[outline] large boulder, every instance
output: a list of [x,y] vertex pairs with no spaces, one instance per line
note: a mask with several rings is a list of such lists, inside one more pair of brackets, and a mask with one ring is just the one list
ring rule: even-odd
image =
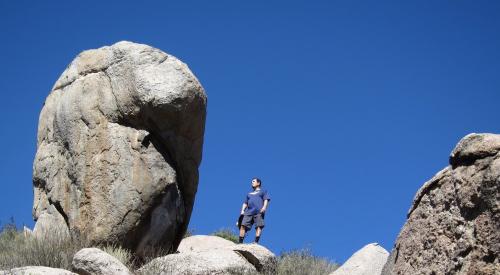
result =
[[356,252],[341,266],[330,275],[380,275],[390,253],[382,247],[376,243],[372,243],[365,246]]
[[177,275],[201,275],[216,274],[221,275],[242,274],[256,272],[255,267],[242,256],[229,249],[219,248],[221,249],[215,249],[202,251],[171,254],[153,260],[137,271],[140,274]]
[[206,250],[221,248],[233,246],[234,244],[233,242],[217,236],[201,235],[193,235],[183,239],[178,247],[177,251],[182,253],[189,252],[203,251]]
[[277,267],[277,260],[275,255],[269,250],[263,246],[256,244],[232,244],[230,245],[222,245],[218,247],[196,246],[192,249],[187,250],[155,259],[142,267],[138,271],[139,274],[171,274],[175,275],[179,274],[255,274],[258,272],[265,274],[275,274]]
[[27,275],[25,274],[34,275],[78,275],[78,274],[62,269],[48,267],[42,266],[24,266],[26,267],[21,267],[8,270],[0,271],[0,275]]
[[72,270],[81,275],[133,275],[124,264],[114,257],[103,251],[97,248],[84,248],[77,252],[74,256],[72,262]]
[[83,235],[94,243],[114,243],[141,255],[150,248],[160,246],[174,252],[185,233],[192,210],[198,183],[198,167],[201,161],[207,98],[201,85],[186,65],[174,57],[150,46],[128,42],[120,42],[113,45],[83,52],[74,59],[57,81],[46,100],[39,119],[37,150],[33,170],[34,197],[33,214],[39,228],[47,228],[46,223],[55,228],[65,228],[72,236]]
[[397,239],[393,250],[383,270],[383,274],[500,274],[500,193],[500,135],[488,134],[469,134],[461,140],[451,154],[450,159],[450,165],[444,169],[423,185],[416,195],[408,214],[408,218]]

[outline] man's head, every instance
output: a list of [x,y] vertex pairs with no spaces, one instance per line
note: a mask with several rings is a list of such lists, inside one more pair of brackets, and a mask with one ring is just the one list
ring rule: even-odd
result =
[[251,182],[252,183],[252,187],[255,189],[256,188],[261,187],[261,180],[258,178],[253,178]]

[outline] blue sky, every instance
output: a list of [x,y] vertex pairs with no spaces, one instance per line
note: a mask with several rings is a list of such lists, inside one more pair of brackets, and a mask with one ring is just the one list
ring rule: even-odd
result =
[[404,221],[414,195],[421,185],[447,164],[449,153],[460,138],[471,132],[500,132],[500,31],[500,1],[186,1],[177,4],[172,1],[69,1],[0,1],[0,89],[3,98],[0,118],[2,153],[0,160],[1,185],[0,200],[0,220],[5,223],[12,215],[18,224],[33,226],[31,211],[33,196],[31,179],[39,111],[54,82],[73,58],[81,51],[126,40],[148,44],[174,55],[186,62],[204,86],[208,96],[208,113],[198,193],[190,226],[197,234],[206,234],[224,227],[233,227],[252,177],[259,176],[272,198],[261,243],[277,252],[306,247],[318,255],[342,262],[363,245],[375,241],[390,250]]

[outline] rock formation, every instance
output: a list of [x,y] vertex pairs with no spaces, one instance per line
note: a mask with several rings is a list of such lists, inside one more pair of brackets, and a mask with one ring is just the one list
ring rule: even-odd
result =
[[382,247],[376,243],[372,243],[365,246],[361,249],[356,252],[341,266],[330,275],[380,275],[389,255],[389,253]]
[[450,158],[450,165],[435,175],[432,179],[425,183],[417,193],[408,214],[408,219],[397,238],[394,248],[382,273],[386,275],[393,274],[472,274],[476,275],[485,274],[500,274],[500,161],[500,135],[488,134],[470,134],[463,138],[452,152]]
[[116,243],[141,255],[152,246],[162,246],[175,251],[186,229],[192,210],[198,183],[198,167],[201,161],[206,107],[206,96],[201,85],[186,65],[174,57],[150,46],[126,42],[120,42],[113,45],[83,52],[74,59],[57,81],[46,100],[39,119],[37,150],[33,170],[34,197],[33,214],[37,228],[54,228],[63,229],[73,236],[82,235],[95,243]]
[[252,264],[242,257],[233,251],[228,249],[215,249],[202,251],[171,254],[155,259],[139,270],[139,274],[177,275],[186,274],[221,274],[225,275],[238,274],[248,274],[256,270]]
[[[138,274],[169,274],[167,275],[179,274],[254,274],[258,272],[265,274],[274,274],[277,266],[277,261],[275,255],[265,247],[257,244],[233,244],[229,246],[219,246],[223,242],[211,240],[211,243],[218,244],[211,248],[205,243],[195,242],[188,240],[189,245],[183,245],[184,239],[179,247],[191,247],[187,251],[174,254],[170,254],[153,260],[138,270]],[[202,245],[197,248],[196,243]],[[220,238],[215,236],[212,238]]]

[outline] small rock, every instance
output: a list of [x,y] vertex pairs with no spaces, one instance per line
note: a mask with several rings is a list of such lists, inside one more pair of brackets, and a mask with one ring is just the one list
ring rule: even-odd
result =
[[389,255],[388,251],[376,243],[372,243],[365,246],[361,249],[356,252],[340,267],[330,275],[380,275]]
[[75,254],[72,263],[72,267],[74,271],[81,275],[107,275],[132,274],[125,265],[118,260],[112,256],[101,250],[97,248],[84,248]]

